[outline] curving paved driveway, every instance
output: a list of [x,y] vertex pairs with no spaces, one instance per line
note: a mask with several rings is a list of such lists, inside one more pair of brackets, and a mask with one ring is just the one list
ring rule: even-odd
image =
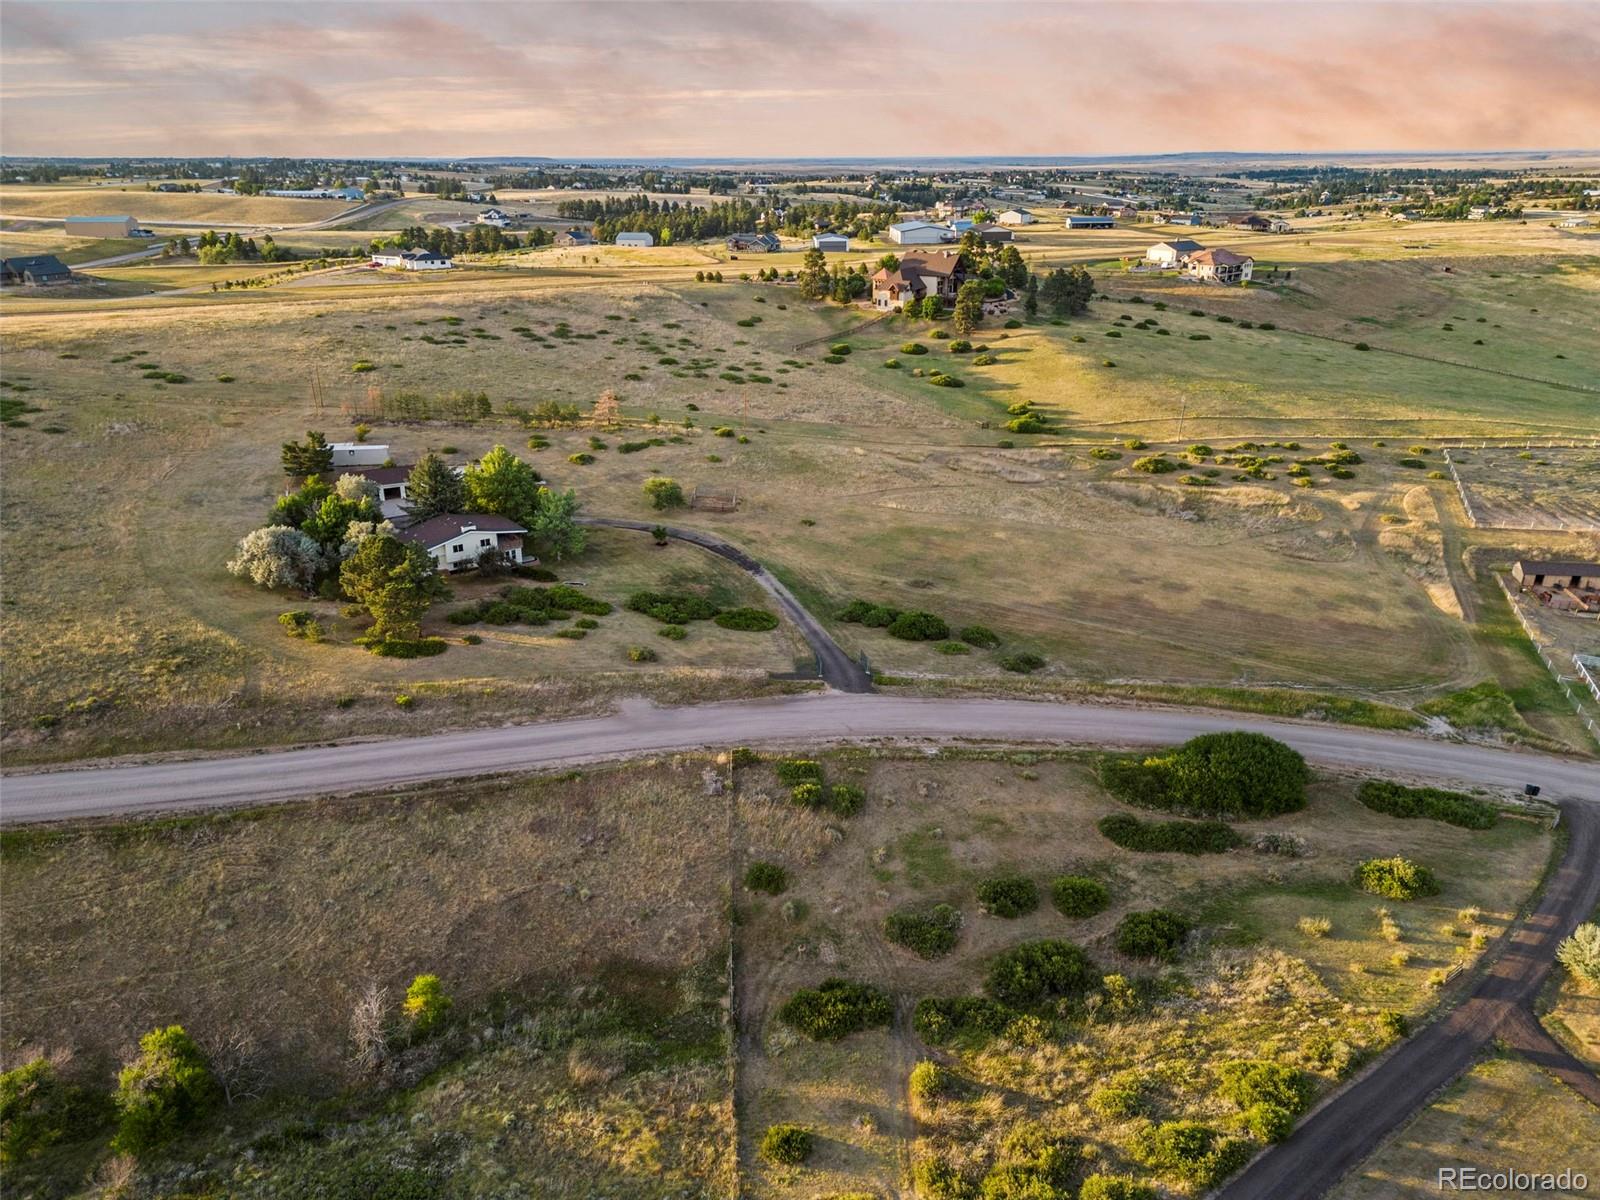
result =
[[1416,736],[1195,710],[995,699],[934,698],[829,693],[672,708],[626,700],[615,715],[439,734],[143,764],[116,764],[8,775],[0,779],[0,824],[216,808],[358,792],[417,782],[535,769],[660,752],[746,744],[817,743],[880,739],[980,739],[986,741],[1135,746],[1172,744],[1204,732],[1246,728],[1278,737],[1319,763],[1378,770],[1394,775],[1513,787],[1537,783],[1549,797],[1600,801],[1600,766],[1590,761],[1431,740]]
[[[1600,1081],[1541,1027],[1531,1008],[1551,969],[1556,947],[1600,903],[1600,808],[1568,800],[1560,806],[1570,829],[1569,845],[1537,908],[1510,934],[1508,942],[1464,1002],[1401,1044],[1396,1051],[1315,1111],[1284,1143],[1266,1152],[1216,1195],[1216,1200],[1318,1200],[1361,1163],[1394,1130],[1474,1062],[1492,1038],[1500,1038],[1592,1101],[1600,1102]],[[1546,1168],[1524,1163],[1529,1170]]]

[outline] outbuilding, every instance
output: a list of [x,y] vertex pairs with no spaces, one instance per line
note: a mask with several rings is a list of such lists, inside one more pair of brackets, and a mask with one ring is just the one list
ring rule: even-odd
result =
[[1563,586],[1600,591],[1600,562],[1553,560],[1518,560],[1512,565],[1511,574],[1522,590],[1540,586],[1550,587]]
[[999,224],[1010,226],[1022,226],[1034,224],[1037,220],[1031,212],[1019,209],[1012,209],[1000,213],[996,219]]
[[125,238],[133,236],[138,227],[137,221],[131,216],[96,216],[66,217],[63,224],[66,234],[74,237],[97,238]]
[[378,467],[391,460],[390,447],[386,444],[349,442],[331,444],[332,457],[330,469],[336,473],[344,473],[345,468]]
[[1146,261],[1162,269],[1174,269],[1181,265],[1190,255],[1203,249],[1201,244],[1190,239],[1174,239],[1155,244],[1148,248],[1145,254]]
[[955,240],[956,234],[949,226],[925,221],[908,221],[889,226],[888,233],[890,239],[897,244],[908,245],[932,245]]
[[1069,215],[1066,219],[1066,229],[1115,229],[1115,219],[1109,216],[1091,215]]
[[827,253],[844,253],[850,251],[849,239],[846,235],[834,233],[824,233],[813,236],[811,240],[812,247]]
[[655,245],[655,238],[651,233],[639,231],[617,233],[615,244],[619,246],[640,247],[650,247]]
[[572,227],[555,236],[554,244],[561,246],[591,246],[595,244],[595,238],[589,230],[579,227]]

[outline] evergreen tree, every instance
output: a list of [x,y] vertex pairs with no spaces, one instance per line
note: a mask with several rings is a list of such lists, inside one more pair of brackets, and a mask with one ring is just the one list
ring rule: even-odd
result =
[[1027,280],[1024,303],[1024,309],[1028,318],[1032,319],[1037,316],[1039,305],[1039,295],[1038,276],[1030,274]]
[[814,247],[805,254],[797,279],[799,295],[806,300],[818,300],[828,295],[830,283],[825,254],[819,249]]
[[460,477],[437,455],[430,453],[417,462],[408,479],[407,492],[407,512],[418,521],[440,514],[462,512],[466,505],[465,489]]
[[540,488],[536,511],[528,526],[530,539],[540,556],[558,561],[578,555],[586,548],[587,536],[585,528],[577,523],[578,500],[574,491],[555,492],[547,488]]
[[362,540],[356,550],[341,567],[340,582],[345,595],[366,608],[374,623],[365,636],[367,641],[416,640],[420,633],[420,621],[440,587],[432,560],[418,545],[401,541],[388,533],[375,533]]
[[292,441],[282,444],[281,459],[284,472],[289,477],[304,477],[321,475],[331,470],[333,453],[323,434],[318,431],[308,431],[304,443]]
[[969,335],[976,329],[981,321],[983,313],[984,285],[973,279],[963,284],[958,292],[954,314],[954,323],[957,331],[963,335]]

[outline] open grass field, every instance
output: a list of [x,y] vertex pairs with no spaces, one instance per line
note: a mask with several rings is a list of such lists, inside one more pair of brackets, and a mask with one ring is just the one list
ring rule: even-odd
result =
[[[4,322],[6,399],[37,408],[3,431],[9,473],[4,516],[10,681],[4,702],[10,752],[45,759],[190,744],[231,745],[410,727],[391,697],[407,687],[434,704],[433,722],[555,712],[633,687],[706,695],[741,693],[795,666],[791,635],[694,634],[647,668],[622,662],[622,649],[651,633],[642,618],[621,613],[581,642],[501,634],[413,663],[374,660],[345,641],[314,648],[281,637],[274,614],[302,604],[231,581],[221,565],[279,488],[277,445],[311,427],[341,438],[362,418],[404,463],[431,448],[464,463],[499,442],[521,450],[530,432],[503,410],[551,399],[584,407],[614,387],[634,428],[609,433],[592,466],[569,463],[595,430],[544,430],[552,445],[530,456],[557,487],[576,487],[591,514],[649,517],[639,486],[653,473],[740,497],[739,512],[676,515],[745,545],[828,619],[854,597],[937,612],[955,629],[981,622],[1002,635],[1001,651],[950,655],[858,625],[834,624],[836,636],[892,677],[1010,684],[1001,655],[1033,651],[1049,664],[1033,684],[1114,681],[1212,687],[1296,686],[1406,706],[1481,680],[1491,656],[1461,600],[1461,533],[1448,483],[1401,464],[1410,439],[1446,426],[1505,422],[1501,398],[1485,399],[1457,422],[1444,414],[1468,401],[1446,390],[1392,421],[1402,433],[1350,442],[1365,459],[1347,481],[1313,468],[1313,487],[1294,487],[1287,468],[1348,431],[1334,394],[1239,401],[1247,421],[1191,405],[1181,441],[1174,420],[1139,419],[1120,372],[1088,363],[1087,342],[1124,311],[1214,329],[1211,343],[1120,329],[1118,362],[1144,338],[1178,364],[1188,348],[1274,334],[1106,301],[1088,319],[983,331],[1000,364],[947,367],[970,382],[958,391],[880,365],[910,335],[931,348],[903,363],[968,362],[903,320],[851,332],[868,314],[800,304],[792,287],[692,282],[698,246],[648,251],[537,251],[519,268],[478,267],[423,281],[357,271],[243,293],[96,302],[10,296]],[[684,547],[655,553],[645,539],[606,534],[562,572],[613,593],[672,578],[738,591],[741,579]],[[386,399],[484,391],[496,413],[471,423],[385,419]],[[1301,443],[1261,477],[1235,481],[1236,463],[1216,461],[1243,431]],[[198,287],[198,272],[251,272],[166,264],[104,271],[145,289]],[[1029,398],[1061,425],[1058,436],[1009,438],[1000,427],[1016,398]],[[1529,259],[1526,286],[1557,289],[1539,307],[1555,312],[1583,273]],[[1143,475],[1116,439],[1137,432],[1181,467],[1171,475]],[[47,557],[24,554],[26,529],[57,520],[79,532]],[[1538,660],[1508,655],[1494,672],[1507,691],[1538,687]],[[1580,746],[1558,710],[1529,701],[1527,717],[1543,736]],[[1584,397],[1564,392],[1533,407],[1557,422]],[[683,439],[628,455],[615,445],[655,434]],[[840,337],[855,351],[836,365],[822,359]],[[147,361],[187,382],[145,378]],[[1217,471],[1207,488],[1173,481]],[[1186,452],[1197,439],[1212,439],[1210,456]]]
[[[1239,828],[1300,837],[1307,854],[1132,855],[1099,836],[1093,822],[1122,808],[1095,784],[1086,757],[979,751],[918,755],[843,750],[820,757],[827,781],[862,787],[865,807],[846,818],[794,806],[770,762],[737,766],[696,754],[574,773],[187,820],[9,833],[0,841],[10,932],[0,953],[5,1065],[53,1052],[69,1076],[101,1087],[141,1031],[176,1020],[211,1050],[247,1038],[259,1097],[228,1108],[137,1172],[142,1186],[254,1197],[292,1197],[305,1182],[386,1164],[465,1197],[489,1197],[536,1177],[551,1196],[592,1195],[599,1178],[612,1196],[812,1197],[842,1191],[899,1194],[916,1160],[942,1155],[970,1172],[988,1168],[1009,1131],[1026,1122],[1082,1141],[1087,1169],[1148,1172],[1128,1157],[1139,1119],[1105,1115],[1089,1099],[1109,1077],[1136,1078],[1145,1116],[1235,1127],[1239,1117],[1214,1094],[1222,1062],[1267,1056],[1296,1064],[1323,1090],[1386,1042],[1380,1011],[1424,1012],[1439,1000],[1429,980],[1443,963],[1468,962],[1505,927],[1538,879],[1552,844],[1543,823],[1506,818],[1486,833],[1387,818],[1355,804],[1349,779],[1319,780],[1304,812]],[[1134,987],[1056,1022],[1018,1022],[993,1039],[935,1045],[909,1019],[920,997],[973,995],[995,954],[1034,938],[1069,938]],[[423,971],[439,973],[456,1004],[446,1033],[397,1047],[376,1076],[351,1061],[350,1010],[370,980],[397,993]],[[887,989],[897,1014],[890,1026],[826,1044],[798,1037],[775,1014],[794,989],[839,975]],[[1372,854],[1406,853],[1436,870],[1444,890],[1429,901],[1388,902],[1404,931],[1399,943],[1380,937],[1372,907],[1347,881],[1355,861]],[[1126,912],[1160,906],[1189,915],[1199,928],[1171,969],[1117,954],[1112,931]],[[881,924],[891,910],[941,901],[963,914],[953,952],[927,961],[884,939]],[[64,1196],[107,1167],[103,1137],[58,1148],[12,1177],[32,1195]],[[1023,874],[1045,891],[1039,909],[1012,920],[982,914],[974,889],[1001,870]],[[1049,880],[1069,870],[1102,880],[1111,906],[1089,918],[1064,918],[1049,903]],[[803,1167],[772,1167],[756,1151],[766,1127],[782,1120],[806,1126],[817,1146]],[[944,1063],[956,1081],[934,1106],[907,1101],[909,1071],[925,1057]],[[736,882],[759,859],[785,868],[782,894],[765,897]],[[1469,904],[1486,941],[1442,935],[1435,923]],[[1294,926],[1306,914],[1334,921],[1326,938],[1310,939]]]
[[249,224],[297,224],[326,218],[347,210],[351,206],[341,201],[229,195],[208,192],[192,193],[161,193],[139,185],[83,187],[48,185],[5,184],[0,190],[0,217],[22,216],[52,218],[95,215],[131,215],[141,222]]
[[58,230],[52,231],[44,225],[20,225],[0,231],[0,257],[53,254],[69,266],[149,248],[150,240],[136,238],[90,239],[70,237]]
[[[1486,1058],[1366,1162],[1333,1193],[1333,1200],[1416,1200],[1440,1195],[1439,1168],[1473,1167],[1484,1173],[1513,1171],[1556,1174],[1565,1169],[1588,1176],[1586,1191],[1546,1192],[1552,1195],[1579,1196],[1589,1193],[1600,1179],[1600,1113],[1570,1090],[1519,1056],[1503,1055]],[[1528,1189],[1479,1188],[1477,1194],[1498,1198],[1529,1195]]]
[[1483,448],[1464,446],[1451,448],[1451,458],[1479,528],[1541,529],[1600,533],[1600,447]]

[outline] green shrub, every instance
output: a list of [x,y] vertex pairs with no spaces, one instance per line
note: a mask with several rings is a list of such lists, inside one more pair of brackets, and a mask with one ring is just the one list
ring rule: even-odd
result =
[[749,890],[775,895],[784,892],[787,886],[787,876],[784,868],[776,864],[764,861],[758,861],[750,864],[744,875],[744,886]]
[[1438,893],[1439,886],[1431,871],[1426,867],[1399,856],[1390,858],[1367,860],[1359,865],[1355,873],[1355,884],[1369,893],[1395,900],[1409,900]]
[[996,999],[1006,1004],[1028,1006],[1057,997],[1080,997],[1099,982],[1099,976],[1088,956],[1078,946],[1063,940],[1041,940],[1023,943],[998,955],[991,961],[986,978],[986,990]]
[[[836,365],[844,363],[846,360],[844,356],[834,354],[830,354],[822,356],[821,362]],[[724,378],[728,378],[725,374]]]
[[981,881],[976,890],[976,896],[981,909],[989,915],[1005,918],[1016,918],[1033,911],[1039,906],[1038,888],[1030,878],[1016,874],[1006,874]]
[[899,610],[884,605],[871,606],[861,620],[862,624],[874,628],[885,628],[894,622],[901,615]]
[[109,1095],[61,1080],[50,1062],[41,1056],[0,1075],[0,1166],[9,1166],[28,1159],[56,1145],[83,1140],[104,1128],[114,1113]]
[[1016,652],[1002,656],[998,660],[999,666],[1010,672],[1022,674],[1030,674],[1046,666],[1046,659],[1032,652]]
[[973,1200],[975,1194],[971,1185],[961,1173],[944,1158],[935,1155],[917,1159],[912,1174],[916,1197],[920,1200]]
[[1498,810],[1494,805],[1463,793],[1424,787],[1411,787],[1385,780],[1367,780],[1360,787],[1356,796],[1365,807],[1402,819],[1427,818],[1469,829],[1482,830],[1490,828],[1498,821]]
[[920,343],[914,342],[906,342],[901,345],[899,349],[902,354],[914,356],[926,354],[928,351],[926,346]]
[[432,974],[421,974],[416,976],[408,986],[402,1006],[402,1010],[416,1036],[424,1036],[440,1027],[444,1023],[453,1004],[452,1000],[445,991],[439,976]]
[[943,654],[953,656],[966,655],[971,653],[971,647],[964,642],[947,640],[936,644],[934,649]]
[[406,659],[436,656],[445,652],[449,645],[442,638],[428,637],[413,640],[393,639],[366,643],[367,648],[372,654],[383,657]]
[[881,365],[888,369],[901,369],[901,364],[897,358],[892,357],[885,360]]
[[994,648],[1000,644],[1000,638],[994,631],[985,626],[974,624],[962,628],[957,635],[962,641],[974,646],[982,648]]
[[1090,1109],[1101,1115],[1114,1119],[1128,1119],[1144,1112],[1148,1104],[1146,1078],[1137,1070],[1125,1070],[1116,1074],[1092,1092],[1087,1100]]
[[807,1037],[819,1041],[836,1041],[854,1032],[875,1027],[887,1027],[892,1017],[892,1005],[887,994],[872,986],[831,977],[818,987],[799,990],[777,1010],[779,1019]]
[[1577,926],[1572,934],[1559,945],[1556,959],[1572,974],[1591,986],[1600,987],[1600,927],[1593,923],[1585,922]]
[[1149,1127],[1136,1134],[1131,1145],[1133,1157],[1144,1166],[1177,1177],[1201,1188],[1211,1187],[1241,1167],[1251,1154],[1249,1143],[1239,1139],[1227,1138],[1208,1126],[1194,1121],[1172,1121]]
[[1101,834],[1122,848],[1141,853],[1183,853],[1193,855],[1223,853],[1243,844],[1244,839],[1230,826],[1224,822],[1183,820],[1145,821],[1131,815],[1119,813],[1102,818],[1096,825]]
[[791,801],[797,805],[815,810],[823,808],[825,801],[825,795],[823,785],[817,782],[808,781],[796,784],[791,790]]
[[1129,957],[1170,961],[1177,956],[1192,927],[1187,919],[1168,910],[1152,909],[1127,914],[1119,923],[1115,931],[1115,945],[1119,952]]
[[790,1124],[778,1124],[768,1128],[761,1141],[760,1153],[763,1158],[772,1163],[780,1165],[797,1165],[805,1161],[812,1151],[813,1142],[812,1135],[802,1127]]
[[1309,1079],[1296,1067],[1265,1060],[1237,1060],[1223,1064],[1218,1094],[1243,1111],[1259,1104],[1271,1104],[1288,1112],[1292,1117],[1305,1110],[1312,1097],[1312,1087]]
[[758,608],[746,607],[721,611],[713,619],[715,624],[723,628],[740,631],[763,632],[775,629],[779,626],[779,619],[775,614]]
[[173,1025],[152,1031],[140,1039],[140,1055],[120,1072],[115,1098],[119,1126],[112,1145],[117,1151],[139,1156],[172,1140],[184,1129],[207,1114],[220,1093],[204,1054],[180,1025]]
[[627,657],[630,662],[641,663],[657,661],[658,657],[657,652],[650,647],[637,645],[630,645],[626,652]]
[[829,349],[831,354],[841,356],[849,355],[852,351],[852,347],[847,343],[840,342],[831,344]]
[[1048,424],[1039,414],[1030,411],[1007,421],[1005,427],[1010,432],[1026,434],[1037,434],[1049,432],[1050,428]]
[[778,780],[785,785],[792,786],[806,782],[822,783],[824,776],[822,766],[817,761],[793,758],[780,760],[775,767]]
[[1083,876],[1065,875],[1053,879],[1051,886],[1051,896],[1053,905],[1062,915],[1077,918],[1085,918],[1103,911],[1110,903],[1109,891],[1100,881]]
[[1178,470],[1178,465],[1163,455],[1159,454],[1142,457],[1135,460],[1131,465],[1132,469],[1144,473],[1157,474],[1168,473]]
[[1157,1200],[1157,1195],[1153,1186],[1128,1176],[1115,1176],[1099,1173],[1086,1176],[1080,1187],[1078,1200]]
[[972,348],[972,344],[969,340],[963,339],[957,339],[951,341],[946,348],[949,352],[958,354],[971,352]]
[[954,1078],[951,1072],[937,1063],[929,1060],[921,1060],[914,1065],[908,1080],[908,1092],[913,1102],[922,1105],[930,1104],[949,1095],[954,1089]]
[[1105,461],[1120,460],[1123,456],[1121,452],[1104,447],[1095,447],[1088,451],[1088,456],[1093,459]]
[[688,594],[642,591],[631,594],[625,606],[632,611],[641,613],[665,624],[682,625],[692,621],[713,619],[720,611],[717,606],[704,598]]
[[979,367],[993,365],[997,363],[998,359],[991,353],[983,353],[973,357],[972,364]]
[[1010,1009],[986,997],[970,996],[950,998],[929,997],[919,1001],[913,1015],[913,1027],[919,1036],[930,1045],[945,1045],[960,1039],[988,1039],[1001,1033],[1016,1015]]
[[901,613],[887,626],[886,631],[890,636],[909,641],[938,641],[948,638],[950,634],[948,625],[938,615],[918,610]]
[[891,912],[883,919],[883,933],[887,939],[912,951],[924,959],[934,959],[949,953],[956,944],[961,921],[960,911],[948,904],[938,904],[928,907],[906,907]]
[[315,643],[324,641],[324,631],[321,625],[308,610],[296,610],[279,614],[278,621],[289,637],[299,638]]
[[1101,761],[1100,777],[1105,788],[1130,803],[1206,816],[1245,818],[1273,816],[1303,808],[1310,773],[1301,755],[1288,746],[1262,734],[1241,732],[1198,735],[1170,754],[1139,759],[1109,758]]
[[857,785],[840,783],[832,785],[828,790],[826,803],[829,811],[838,816],[847,817],[855,815],[865,803],[866,796],[864,790]]
[[1258,1103],[1244,1110],[1241,1120],[1246,1130],[1253,1136],[1262,1141],[1272,1143],[1284,1141],[1294,1129],[1295,1114],[1276,1104]]
[[587,465],[592,464],[595,460],[595,456],[587,452],[579,452],[569,456],[568,461],[576,465]]
[[643,483],[642,490],[654,509],[660,511],[684,506],[687,502],[681,486],[676,480],[666,477],[652,477]]
[[928,378],[929,382],[935,386],[950,388],[960,388],[966,386],[960,378],[937,372],[933,372]]

